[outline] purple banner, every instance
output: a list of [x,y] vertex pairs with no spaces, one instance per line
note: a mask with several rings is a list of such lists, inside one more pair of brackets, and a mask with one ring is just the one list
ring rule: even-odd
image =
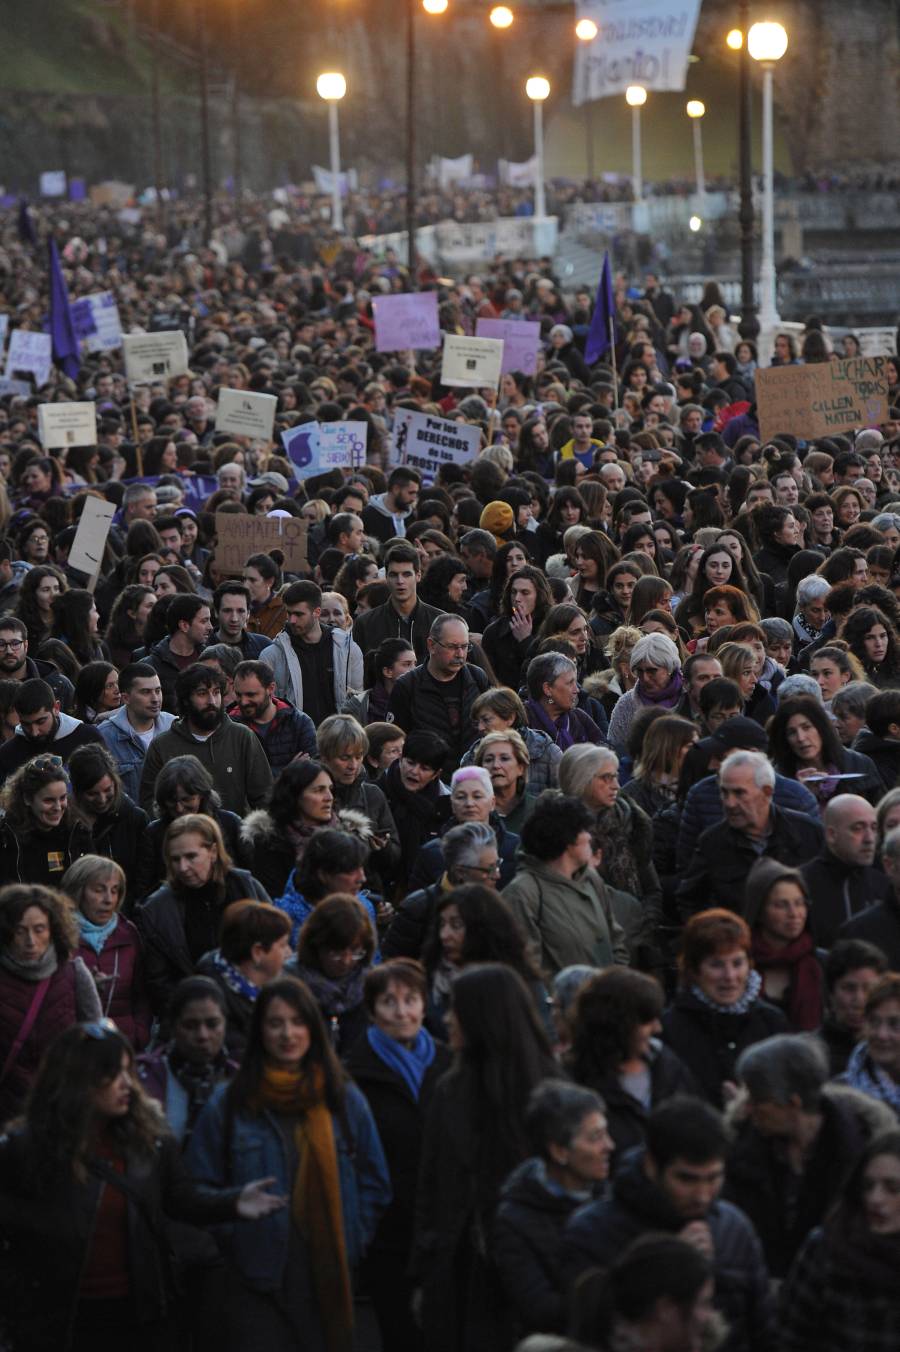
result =
[[380,352],[396,352],[411,349],[436,349],[440,344],[437,295],[434,291],[375,297],[372,302],[375,322],[376,350]]
[[476,327],[476,336],[503,340],[504,345],[501,369],[501,374],[516,370],[530,376],[535,373],[537,353],[541,345],[540,326],[538,322],[479,318]]

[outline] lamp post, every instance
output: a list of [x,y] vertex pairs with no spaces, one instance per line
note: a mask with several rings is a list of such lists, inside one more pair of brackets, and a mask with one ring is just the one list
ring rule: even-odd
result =
[[754,210],[752,184],[752,148],[751,137],[752,115],[752,88],[750,76],[750,58],[745,37],[749,24],[750,0],[739,0],[739,28],[730,30],[726,39],[727,47],[738,54],[739,212],[741,267],[741,318],[739,330],[742,337],[753,340],[757,338],[759,330],[756,314],[754,287]]
[[702,129],[702,119],[706,113],[705,104],[699,100],[688,100],[686,107],[687,116],[691,119],[693,126],[693,133],[696,185],[696,189],[701,215],[705,210],[705,178],[703,158]]
[[340,151],[338,109],[339,102],[346,94],[346,80],[342,73],[336,72],[326,72],[319,75],[316,83],[317,93],[327,103],[329,120],[330,163],[332,183],[332,227],[339,232],[343,230],[342,200],[340,188]]
[[543,111],[543,103],[550,94],[550,82],[541,75],[527,78],[525,88],[527,97],[532,101],[534,117],[535,192],[535,219],[542,220],[546,215],[544,176]]
[[761,22],[753,25],[749,30],[747,44],[750,56],[761,64],[763,75],[763,211],[762,252],[760,268],[760,322],[762,343],[770,352],[775,328],[780,322],[777,307],[774,234],[774,165],[773,122],[773,79],[775,64],[784,56],[788,43],[788,37],[783,25],[773,22]]
[[[592,112],[592,101],[585,97],[584,104],[585,128],[586,173],[587,180],[594,180],[594,154]],[[588,43],[593,41],[598,35],[598,25],[591,19],[586,17],[579,20],[575,26],[575,36],[581,42]]]
[[207,0],[199,0],[198,9],[200,54],[201,136],[201,172],[204,203],[204,243],[208,246],[213,232],[212,179],[209,114],[208,43],[208,29]]
[[[416,35],[415,24],[417,0],[406,0],[407,5],[406,50],[406,201],[407,261],[410,283],[414,288],[416,277],[416,173],[415,102]],[[426,13],[432,16],[442,15],[448,9],[448,0],[422,0],[422,6]]]
[[641,124],[641,109],[647,101],[647,89],[640,85],[627,86],[625,93],[626,102],[632,109],[632,125],[633,195],[635,203],[642,201],[643,193],[642,167]]

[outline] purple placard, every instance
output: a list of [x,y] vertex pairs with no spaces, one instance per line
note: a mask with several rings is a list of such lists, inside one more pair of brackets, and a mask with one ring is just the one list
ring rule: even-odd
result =
[[394,352],[412,349],[433,349],[439,347],[441,339],[438,318],[437,294],[433,292],[419,292],[375,297],[372,302],[375,322],[376,352]]
[[86,199],[87,195],[87,188],[86,181],[81,178],[71,178],[68,183],[69,201],[82,201]]
[[519,371],[527,375],[535,374],[537,353],[541,344],[539,322],[478,318],[476,326],[476,337],[501,339],[504,343],[501,374],[513,371]]

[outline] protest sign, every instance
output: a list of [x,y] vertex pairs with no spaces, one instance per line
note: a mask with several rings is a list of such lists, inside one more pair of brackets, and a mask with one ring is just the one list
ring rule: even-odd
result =
[[448,463],[463,465],[477,457],[481,444],[481,431],[478,427],[406,409],[399,409],[394,419],[392,449],[392,465],[408,465],[420,471],[426,484],[433,482],[441,466]]
[[860,358],[814,364],[776,367],[758,370],[756,374],[757,404],[761,437],[765,442],[783,431],[807,440],[857,428],[873,426],[886,420],[888,415],[888,384],[885,357]]
[[440,382],[446,386],[481,388],[497,388],[500,378],[503,354],[503,342],[498,339],[445,334]]
[[341,421],[321,424],[314,421],[282,431],[281,438],[286,452],[302,479],[336,469],[355,468],[365,464],[368,427],[366,423]]
[[516,370],[530,376],[536,372],[538,350],[541,345],[540,324],[536,322],[479,318],[476,323],[476,333],[478,337],[501,339],[504,345],[501,367],[501,374]]
[[222,573],[241,574],[247,557],[255,553],[267,553],[276,548],[283,553],[285,570],[291,572],[306,572],[307,552],[307,524],[303,518],[255,516],[216,512],[216,535],[215,564]]
[[866,328],[853,330],[860,342],[861,354],[867,357],[896,355],[897,349],[897,328]]
[[576,107],[587,101],[622,94],[629,85],[641,85],[651,91],[679,91],[685,88],[687,66],[700,9],[700,0],[642,0],[639,6],[632,0],[579,0],[576,6],[577,19],[592,19],[598,34],[591,40],[576,43],[572,96]]
[[86,500],[68,558],[68,566],[93,578],[99,569],[112,521],[116,511],[115,504],[90,496]]
[[267,441],[271,440],[277,403],[277,396],[234,389],[219,388],[215,422],[216,430],[250,438]]
[[45,171],[40,174],[40,196],[45,197],[61,197],[66,195],[67,183],[67,177],[65,171]]
[[525,162],[514,162],[503,159],[498,160],[498,176],[501,184],[514,187],[532,187],[538,170],[537,157],[533,156]]
[[119,349],[122,345],[122,332],[119,312],[113,292],[105,291],[80,298],[71,304],[71,314],[76,335],[85,350],[91,353]]
[[473,156],[470,152],[456,158],[436,157],[434,168],[439,185],[442,191],[447,191],[455,181],[467,179],[473,174]]
[[42,404],[38,406],[39,433],[44,450],[76,446],[91,446],[97,443],[96,405],[89,401],[52,404]]
[[27,382],[10,379],[4,377],[0,379],[0,397],[8,395],[26,397],[30,396],[32,393],[31,385]]
[[437,348],[440,343],[437,296],[434,291],[375,297],[372,302],[375,324],[376,350],[380,352]]
[[133,384],[148,383],[188,372],[188,361],[187,346],[184,334],[181,330],[156,332],[155,334],[123,335],[123,347],[127,380]]
[[52,339],[49,333],[34,332],[19,328],[12,331],[7,357],[5,375],[10,379],[18,372],[32,373],[38,386],[45,384],[49,378],[52,364]]

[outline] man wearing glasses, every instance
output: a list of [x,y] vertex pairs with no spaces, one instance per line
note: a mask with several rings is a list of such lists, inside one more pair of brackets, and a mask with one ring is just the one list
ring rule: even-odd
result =
[[74,686],[52,663],[28,657],[27,629],[23,622],[14,616],[4,615],[0,617],[0,679],[11,680],[19,682],[41,678],[50,686],[56,699],[64,710],[70,709],[74,702]]
[[400,677],[392,688],[387,719],[396,723],[408,733],[420,728],[437,733],[447,741],[451,750],[445,769],[455,768],[465,751],[479,735],[472,718],[472,707],[476,699],[491,683],[486,673],[469,662],[470,647],[468,625],[456,615],[441,615],[433,621],[427,641],[428,656],[425,661]]

